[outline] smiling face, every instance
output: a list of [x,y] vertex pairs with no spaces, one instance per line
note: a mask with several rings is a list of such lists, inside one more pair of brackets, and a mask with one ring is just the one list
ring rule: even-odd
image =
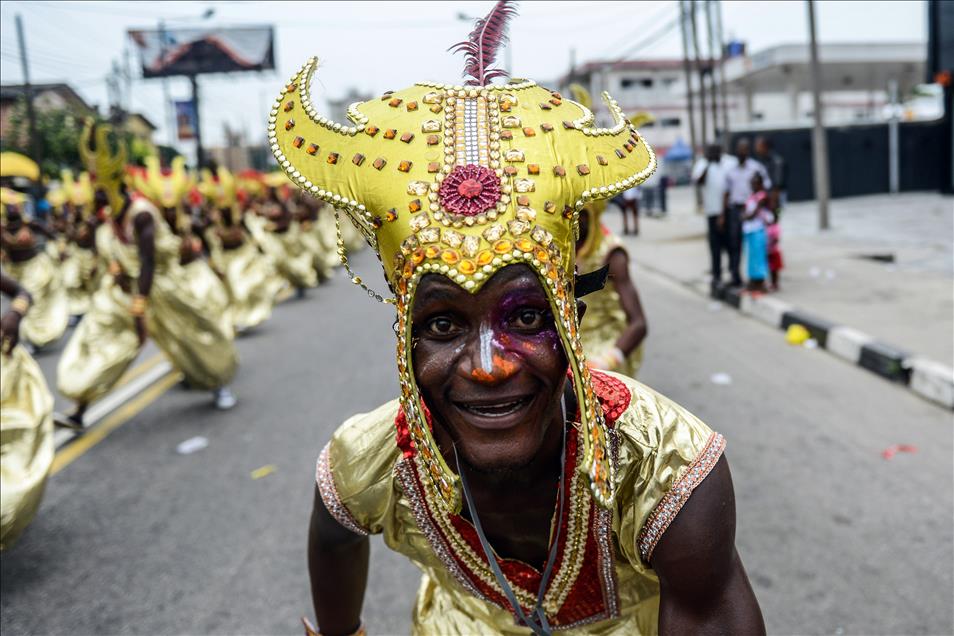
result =
[[415,379],[435,420],[434,435],[445,452],[454,441],[463,460],[479,471],[493,471],[519,468],[531,462],[540,450],[550,424],[562,422],[561,401],[568,365],[546,294],[534,272],[525,265],[511,265],[500,270],[475,294],[469,293],[443,276],[430,274],[421,279],[412,311]]

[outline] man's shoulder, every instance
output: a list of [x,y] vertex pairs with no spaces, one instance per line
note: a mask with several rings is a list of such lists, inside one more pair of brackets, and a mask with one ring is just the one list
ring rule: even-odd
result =
[[338,456],[346,455],[349,459],[387,456],[398,451],[395,439],[394,423],[400,408],[399,399],[394,399],[370,411],[353,415],[344,421],[337,429],[332,437],[332,443]]

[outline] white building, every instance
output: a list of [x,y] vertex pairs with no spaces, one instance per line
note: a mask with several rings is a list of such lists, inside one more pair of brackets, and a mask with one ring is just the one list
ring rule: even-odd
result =
[[[896,82],[901,101],[910,107],[903,111],[906,119],[939,117],[939,99],[916,97],[913,89],[924,81],[926,46],[922,43],[826,44],[819,47],[826,125],[884,121],[887,117],[890,84]],[[778,45],[755,54],[727,59],[724,67],[730,130],[782,128],[810,125],[812,118],[812,106],[808,48],[806,44]],[[641,133],[662,155],[679,138],[688,143],[689,131],[686,79],[682,59],[647,59],[616,62],[595,60],[572,70],[557,82],[565,93],[573,81],[588,87],[596,102],[601,91],[608,90],[628,115],[645,110],[655,117],[655,123],[641,128]],[[699,114],[698,74],[694,62],[692,66],[696,117],[696,135],[701,138]],[[706,91],[706,110],[708,141],[716,140],[712,119],[711,91]],[[594,108],[600,121],[606,122],[609,113],[599,102]],[[723,102],[720,96],[717,129],[723,129]],[[708,72],[713,63],[703,59],[702,66]]]

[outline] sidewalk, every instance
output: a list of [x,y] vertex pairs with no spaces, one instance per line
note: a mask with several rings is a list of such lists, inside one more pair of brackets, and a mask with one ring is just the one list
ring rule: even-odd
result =
[[[880,195],[834,200],[830,207],[831,230],[818,231],[816,202],[792,203],[782,216],[782,248],[785,261],[780,292],[767,296],[831,323],[856,329],[907,354],[909,358],[928,358],[949,368],[954,366],[954,198],[932,193],[909,193],[897,195]],[[691,188],[682,186],[669,192],[669,215],[662,219],[640,217],[640,236],[624,238],[636,263],[704,292],[708,291],[709,263],[705,216],[696,213]],[[603,220],[615,232],[621,232],[621,216],[612,205]]]

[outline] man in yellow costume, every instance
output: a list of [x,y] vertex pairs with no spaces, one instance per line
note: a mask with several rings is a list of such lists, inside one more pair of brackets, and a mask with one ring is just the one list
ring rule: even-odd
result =
[[189,293],[180,262],[180,243],[156,207],[140,194],[129,192],[124,181],[125,150],[120,143],[116,152],[111,149],[108,126],[87,123],[81,140],[81,152],[95,178],[95,187],[108,198],[110,217],[97,234],[97,248],[109,264],[109,272],[101,288],[94,296],[92,306],[67,344],[57,368],[57,383],[60,393],[78,403],[74,414],[57,418],[60,424],[82,428],[85,408],[112,388],[137,356],[147,337],[151,336],[173,365],[181,371],[190,387],[213,391],[216,408],[231,409],[237,402],[228,387],[238,365],[232,330],[226,329],[218,316],[202,310],[202,304]]
[[603,95],[615,124],[596,129],[590,110],[526,79],[491,85],[502,73],[489,68],[512,8],[501,1],[457,49],[466,52],[466,86],[424,82],[351,107],[348,123],[332,122],[316,113],[310,94],[316,59],[305,63],[274,103],[268,126],[271,148],[290,179],[306,191],[343,209],[380,257],[393,300],[372,289],[352,273],[371,297],[395,303],[400,398],[343,423],[320,454],[308,549],[313,601],[321,635],[336,636],[363,632],[359,617],[368,575],[368,533],[382,533],[386,545],[410,558],[423,572],[413,623],[414,634],[521,634],[764,633],[760,611],[734,544],[734,498],[722,437],[679,406],[626,376],[588,369],[580,338],[574,252],[580,212],[590,200],[609,197],[643,181],[655,170],[655,156],[608,95]]
[[0,320],[0,458],[0,550],[8,549],[13,545],[33,518],[40,504],[54,455],[52,414],[53,399],[39,366],[22,346],[18,346],[21,322],[31,308],[32,296],[15,280],[0,272],[0,292],[12,299],[10,309]]

